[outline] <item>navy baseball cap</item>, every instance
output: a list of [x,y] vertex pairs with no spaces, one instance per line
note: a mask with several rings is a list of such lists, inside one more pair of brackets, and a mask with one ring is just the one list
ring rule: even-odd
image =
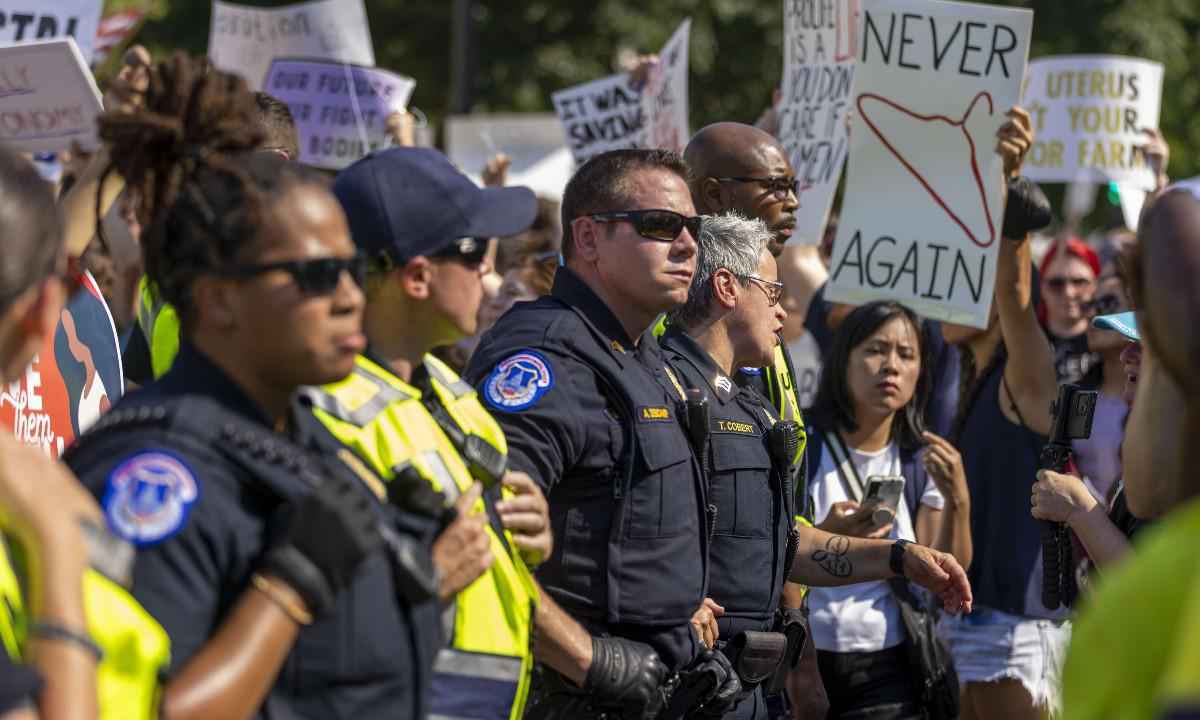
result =
[[1091,324],[1096,328],[1115,331],[1134,342],[1141,342],[1137,326],[1136,315],[1132,310],[1123,313],[1101,316],[1094,318]]
[[480,188],[451,164],[445,154],[430,148],[397,147],[374,152],[338,173],[332,189],[345,211],[355,245],[372,255],[384,253],[399,265],[419,255],[430,256],[465,238],[487,238],[513,235],[529,228],[538,213],[535,194],[526,187]]

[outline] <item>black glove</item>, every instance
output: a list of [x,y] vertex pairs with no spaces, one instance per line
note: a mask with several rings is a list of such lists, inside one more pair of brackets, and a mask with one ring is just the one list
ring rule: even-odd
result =
[[1050,202],[1037,184],[1022,175],[1008,180],[1007,202],[1005,209],[1002,231],[1002,237],[1017,240],[1023,239],[1029,232],[1046,228],[1052,222],[1052,212]]
[[616,637],[592,637],[592,662],[587,674],[583,688],[593,699],[597,705],[619,707],[623,718],[637,718],[652,720],[658,716],[667,701],[664,686],[668,672],[655,651],[646,644]]
[[705,680],[705,685],[711,684],[712,690],[702,699],[696,715],[700,717],[720,718],[735,707],[744,696],[740,680],[727,657],[721,651],[709,650],[687,671],[694,676],[711,678]]
[[350,582],[362,560],[382,544],[379,519],[370,496],[355,485],[355,480],[333,472],[309,494],[295,501],[287,508],[288,519],[263,561],[262,570],[282,580],[299,594],[314,617],[320,616],[333,605],[336,594]]

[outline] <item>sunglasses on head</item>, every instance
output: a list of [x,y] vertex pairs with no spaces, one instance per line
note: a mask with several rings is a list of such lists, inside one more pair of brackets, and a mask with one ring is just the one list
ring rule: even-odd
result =
[[1091,285],[1092,281],[1087,278],[1054,276],[1046,279],[1045,282],[1049,289],[1055,292],[1061,292],[1069,285],[1075,288],[1083,288]]
[[333,257],[317,258],[308,260],[284,261],[268,263],[235,265],[219,270],[214,274],[229,278],[247,279],[271,272],[282,271],[289,274],[299,290],[304,294],[315,295],[327,295],[335,291],[339,284],[343,273],[349,273],[352,280],[361,288],[365,282],[368,264],[366,256],[360,253],[348,258]]
[[720,182],[755,183],[762,185],[767,191],[776,195],[779,199],[783,199],[791,191],[798,199],[803,189],[801,181],[794,176],[774,176],[762,177],[728,176],[713,178]]
[[636,233],[640,236],[652,240],[668,242],[674,241],[686,226],[693,239],[698,239],[702,224],[702,218],[698,216],[688,217],[674,211],[661,209],[638,210],[596,213],[589,217],[600,222],[628,222],[632,224]]
[[454,261],[470,267],[478,266],[484,262],[487,254],[489,243],[487,239],[477,238],[460,238],[441,249],[426,256],[432,259],[438,259]]

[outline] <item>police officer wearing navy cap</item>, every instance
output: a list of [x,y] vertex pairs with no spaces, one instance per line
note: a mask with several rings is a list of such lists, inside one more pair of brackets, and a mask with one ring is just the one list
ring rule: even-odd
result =
[[[110,143],[115,168],[138,193],[145,231],[142,240],[149,279],[183,319],[180,352],[170,371],[159,380],[126,397],[67,452],[66,463],[100,500],[110,530],[139,547],[131,592],[165,629],[172,645],[158,714],[165,718],[419,718],[425,716],[429,671],[440,640],[436,579],[428,549],[436,523],[383,501],[383,486],[292,399],[301,384],[331,382],[347,375],[366,342],[361,331],[363,259],[356,254],[343,212],[320,175],[272,155],[249,153],[261,139],[251,123],[255,101],[239,77],[205,69],[203,61],[179,54],[153,68],[143,111],[109,113],[101,119],[100,136]],[[196,102],[178,104],[177,93]]]
[[792,530],[793,503],[792,464],[800,426],[782,418],[763,395],[730,379],[736,368],[764,364],[772,358],[786,314],[779,303],[783,291],[774,257],[769,252],[770,231],[762,221],[726,215],[705,217],[699,237],[699,262],[686,305],[673,312],[661,342],[666,358],[687,390],[706,399],[706,411],[686,416],[689,434],[710,479],[709,495],[716,511],[712,530],[710,596],[721,608],[719,647],[739,675],[743,691],[738,706],[726,716],[730,720],[764,720],[769,716],[763,691],[772,685],[778,688],[799,659],[805,637],[796,618],[777,612],[785,579],[822,586],[882,579],[900,573],[941,593],[951,605],[965,597],[966,576],[951,556],[922,547],[838,537],[808,526]]
[[551,670],[541,672],[527,718],[668,718],[699,710],[719,716],[735,699],[740,688],[724,656],[711,652],[691,622],[703,609],[708,572],[707,499],[700,469],[677,419],[684,392],[664,363],[653,336],[637,340],[658,314],[683,303],[694,271],[698,225],[686,182],[686,169],[677,154],[655,150],[618,150],[599,155],[582,166],[568,183],[563,198],[564,258],[549,296],[513,307],[481,341],[466,372],[508,436],[510,465],[532,476],[548,494],[555,549],[537,575],[551,596],[595,635],[595,655],[609,666],[640,669],[610,700],[591,691],[606,673],[590,672],[582,688]]

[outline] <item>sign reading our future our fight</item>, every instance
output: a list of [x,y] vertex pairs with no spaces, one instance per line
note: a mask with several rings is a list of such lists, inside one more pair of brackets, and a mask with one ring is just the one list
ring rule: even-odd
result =
[[277,59],[272,62],[263,90],[289,105],[299,133],[301,163],[338,171],[387,144],[386,121],[391,113],[404,110],[415,86],[414,79],[383,70],[337,62],[289,59]]
[[827,300],[855,304],[878,299],[895,299],[932,318],[985,328],[990,308],[1003,213],[1003,163],[996,151],[996,132],[1006,120],[1006,112],[1018,103],[1034,14],[1028,10],[933,0],[862,0],[847,185],[832,261]]
[[101,96],[92,75],[72,37],[54,40],[25,42],[0,48],[0,144],[27,153],[53,152],[68,149],[75,141],[86,150],[94,150],[98,146],[96,118],[102,111]]
[[371,67],[375,64],[372,42],[363,0],[322,0],[270,8],[256,8],[214,0],[208,54],[216,66],[226,71],[241,74],[253,90],[261,90],[272,59],[288,57],[346,62]]
[[801,187],[794,237],[800,244],[814,244],[820,239],[849,149],[847,118],[850,114],[858,39],[855,31],[859,0],[784,0],[784,27],[785,35],[782,97],[779,107],[779,135]]
[[1030,61],[1025,80],[1023,105],[1032,115],[1036,137],[1023,168],[1023,173],[1035,181],[1058,182],[1084,181],[1129,183],[1144,189],[1154,188],[1154,175],[1135,148],[1148,142],[1143,129],[1158,128],[1164,66],[1148,60],[1116,56],[1078,55],[1041,58]]
[[688,51],[691,20],[685,19],[658,54],[659,60],[641,86],[637,86],[628,73],[613,75],[553,93],[552,100],[566,133],[568,144],[577,163],[581,165],[593,156],[613,149],[648,147],[681,151],[689,139],[688,112]]
[[122,396],[124,387],[120,352],[114,323],[97,284],[90,274],[85,274],[81,290],[74,295],[63,309],[55,332],[47,338],[38,353],[17,381],[0,386],[0,425],[12,432],[19,442],[40,449],[52,457],[58,457],[71,442],[89,427]]
[[0,0],[0,44],[73,37],[85,61],[90,63],[101,15],[103,0],[55,0],[49,3],[37,0]]

